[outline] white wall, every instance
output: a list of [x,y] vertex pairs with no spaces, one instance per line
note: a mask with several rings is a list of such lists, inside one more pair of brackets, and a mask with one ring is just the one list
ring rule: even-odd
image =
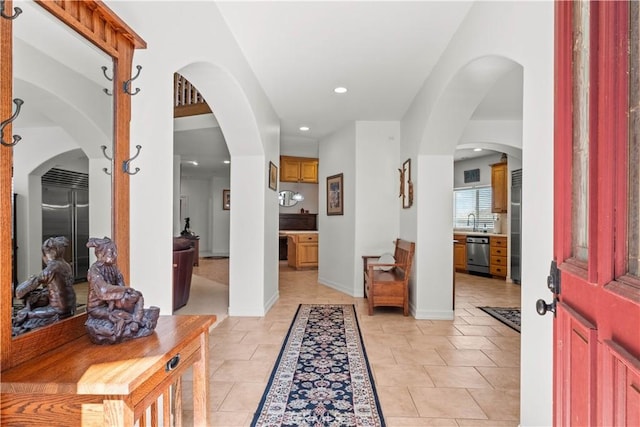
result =
[[[453,153],[474,110],[494,81],[512,68],[514,63],[523,67],[523,86],[522,160],[524,181],[530,184],[523,187],[523,203],[536,209],[525,209],[523,216],[521,382],[521,426],[552,425],[552,318],[537,316],[533,307],[537,298],[549,298],[545,285],[549,262],[552,258],[553,176],[553,2],[476,2],[418,95],[402,121],[402,152],[420,152],[419,179],[414,188],[418,201],[419,221],[415,218],[417,242],[418,275],[416,279],[416,311],[421,312],[423,305],[441,297],[439,286],[451,286],[452,254],[446,248],[451,246],[450,203],[446,215],[436,214],[426,200],[441,194],[444,202],[445,191],[436,191],[431,187],[437,183],[450,192],[453,183],[451,167],[448,174],[437,160],[439,156]],[[466,78],[482,68],[485,72],[493,66],[494,73],[484,73],[483,79],[470,80]],[[412,228],[403,222],[412,218],[402,213],[401,233]],[[441,249],[439,253],[425,253],[424,249],[435,246]],[[442,283],[428,283],[429,277],[441,277]],[[422,292],[429,294],[423,298]]]
[[281,155],[314,158],[318,157],[319,149],[318,141],[314,139],[300,136],[282,136],[280,143],[280,149]]
[[[353,296],[363,296],[362,255],[372,255],[393,252],[393,242],[398,237],[400,200],[398,196],[400,183],[398,170],[402,164],[399,158],[400,122],[380,122],[358,121],[320,141],[319,191],[320,211],[318,216],[319,232],[319,282]],[[339,173],[344,173],[344,216],[326,215],[326,178]]]
[[179,236],[181,232],[184,227],[184,223],[181,216],[180,198],[181,188],[180,190],[181,176],[181,157],[178,155],[174,155],[173,168],[173,182],[172,186],[173,192],[173,236]]
[[[362,255],[376,255],[386,253],[393,253],[395,240],[398,236],[399,226],[399,208],[402,204],[402,198],[398,197],[400,184],[399,173],[403,160],[399,159],[400,125],[398,121],[382,122],[370,122],[358,121],[356,125],[356,159],[355,164],[356,186],[353,196],[355,201],[355,237],[353,259],[353,287],[351,294],[355,296],[363,296],[363,280]],[[332,250],[338,251],[339,247]]]
[[[136,51],[133,62],[143,66],[142,73],[135,83],[141,90],[132,100],[131,145],[143,144],[142,154],[135,161],[141,172],[131,178],[131,285],[144,292],[146,304],[159,306],[164,313],[171,313],[171,240],[174,228],[172,191],[173,177],[168,171],[173,171],[173,72],[179,72],[197,87],[214,111],[228,146],[232,162],[230,187],[233,195],[233,206],[230,212],[230,315],[263,315],[270,302],[277,298],[277,227],[278,209],[276,193],[268,189],[266,180],[269,160],[278,163],[279,151],[279,120],[216,6],[213,2],[186,2],[176,1],[154,2],[129,2],[109,1],[108,5],[147,42],[147,49]],[[185,18],[190,22],[178,31],[166,31]],[[272,259],[274,266],[266,265],[265,259]]]
[[353,256],[355,246],[355,226],[356,218],[355,205],[356,175],[355,171],[356,159],[356,124],[351,124],[320,141],[319,148],[319,205],[326,206],[326,178],[340,173],[344,173],[343,180],[344,199],[343,215],[326,216],[326,208],[320,210],[318,217],[319,241],[319,257],[318,278],[319,282],[348,294],[352,296],[354,287],[353,278],[354,265]]
[[[454,188],[481,186],[491,186],[491,169],[490,165],[499,162],[502,154],[491,154],[491,155],[468,159],[455,162],[454,167]],[[480,182],[464,183],[464,170],[480,169]]]
[[420,213],[420,220],[417,225],[417,239],[413,273],[414,280],[410,281],[410,310],[417,319],[453,319],[453,245],[452,240],[453,220],[452,216],[453,208],[453,155],[419,155],[417,165],[417,182],[423,183],[416,198],[417,208],[413,210]]
[[[230,189],[230,180],[227,178],[215,177],[211,179],[211,187],[212,193],[209,198],[212,204],[211,209],[212,215],[210,228],[211,232],[210,238],[212,243],[210,251],[212,256],[229,256],[230,222],[230,210],[224,210],[223,207],[222,193],[224,189]],[[232,198],[233,201],[233,193]]]
[[204,179],[184,178],[181,181],[181,188],[180,195],[187,197],[188,203],[188,216],[190,219],[190,228],[192,232],[199,236],[199,252],[212,252],[211,233],[211,219],[212,215],[211,206],[211,200],[212,190],[209,179],[203,178]]
[[509,154],[514,154],[514,151],[509,152],[510,147],[514,147],[516,153],[521,151],[522,145],[522,120],[470,120],[467,124],[457,144],[459,148],[468,144],[473,144],[473,147],[487,148],[502,152],[505,151]]

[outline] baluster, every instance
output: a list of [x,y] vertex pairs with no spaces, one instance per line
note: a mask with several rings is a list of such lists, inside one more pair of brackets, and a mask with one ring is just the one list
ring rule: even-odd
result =
[[176,73],[174,73],[174,106],[176,107],[180,105],[179,100],[179,75]]

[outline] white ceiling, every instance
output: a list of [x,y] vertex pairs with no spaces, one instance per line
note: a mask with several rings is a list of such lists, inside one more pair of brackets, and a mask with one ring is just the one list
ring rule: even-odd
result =
[[[181,177],[206,178],[213,176],[228,177],[230,165],[223,162],[230,159],[230,155],[220,127],[212,114],[205,114],[174,119],[174,154],[181,156]],[[193,161],[199,163],[194,166]]]
[[[403,116],[473,3],[463,1],[255,1],[224,1],[216,3],[281,121],[281,137],[320,139],[356,120],[400,120]],[[472,117],[481,120],[522,119],[522,73],[506,77],[495,87]],[[184,142],[182,148],[176,147],[176,153],[203,159],[204,153],[186,151],[188,146],[195,150],[203,145]],[[176,132],[176,141],[192,140],[198,134],[189,135],[189,131]],[[345,86],[349,92],[340,95],[333,92],[336,86]],[[309,132],[299,131],[300,126],[310,126]],[[206,138],[219,140],[220,134],[215,138],[211,135]],[[211,167],[219,168],[218,160]],[[472,152],[465,157],[477,155]]]
[[[398,120],[404,115],[417,92],[436,63],[470,6],[469,2],[446,2],[424,1],[400,2],[358,1],[282,2],[274,1],[252,2],[231,1],[219,3],[219,8],[281,120],[281,132],[285,135],[302,135],[314,138],[321,138],[356,120]],[[344,85],[349,91],[342,95],[334,94],[333,88]],[[298,128],[305,124],[312,129],[302,134]]]

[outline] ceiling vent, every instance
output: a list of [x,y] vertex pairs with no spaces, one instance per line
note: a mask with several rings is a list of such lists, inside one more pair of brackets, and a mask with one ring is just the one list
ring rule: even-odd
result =
[[81,188],[88,189],[89,185],[89,178],[88,174],[84,173],[65,170],[56,168],[52,168],[42,176],[42,184],[62,186],[76,188]]

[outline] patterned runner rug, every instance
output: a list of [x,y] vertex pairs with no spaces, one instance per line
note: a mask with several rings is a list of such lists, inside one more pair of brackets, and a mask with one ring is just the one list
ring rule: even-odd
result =
[[262,426],[385,426],[353,305],[318,305],[300,304],[251,425]]
[[519,308],[495,307],[477,307],[495,318],[513,329],[519,332],[521,331],[521,313]]

